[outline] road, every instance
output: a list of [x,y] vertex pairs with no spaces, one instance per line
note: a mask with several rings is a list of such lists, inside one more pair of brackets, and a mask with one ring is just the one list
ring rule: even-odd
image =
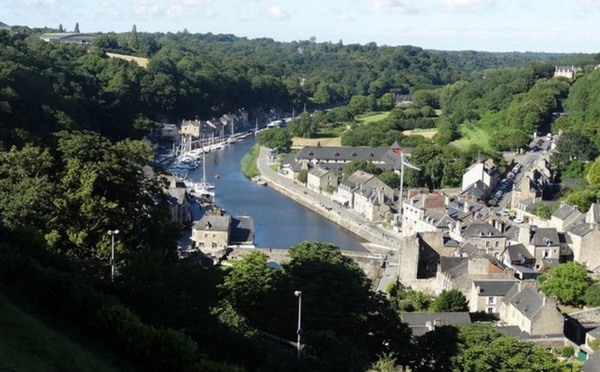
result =
[[364,244],[366,248],[372,252],[381,254],[386,263],[392,262],[392,265],[386,264],[377,283],[377,290],[385,290],[390,281],[396,280],[399,251],[402,246],[404,238],[398,233],[386,228],[379,223],[367,220],[355,213],[350,209],[342,207],[329,198],[319,193],[313,191],[273,170],[270,166],[268,149],[262,147],[257,163],[258,168],[261,173],[261,177],[267,180],[268,185],[275,186],[277,190],[294,199],[336,223],[348,229],[371,243]]

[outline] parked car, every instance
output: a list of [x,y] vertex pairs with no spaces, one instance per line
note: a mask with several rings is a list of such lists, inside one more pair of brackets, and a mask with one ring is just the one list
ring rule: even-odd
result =
[[502,191],[497,191],[495,195],[493,196],[496,198],[500,198],[502,195],[503,194]]
[[523,222],[523,220],[519,218],[515,218],[513,221],[518,224],[524,223]]

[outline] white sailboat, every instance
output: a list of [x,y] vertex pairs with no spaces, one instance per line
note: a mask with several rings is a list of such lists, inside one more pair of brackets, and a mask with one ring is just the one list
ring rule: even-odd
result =
[[209,183],[206,177],[205,154],[203,151],[202,156],[202,162],[203,172],[202,179],[198,182],[193,182],[189,183],[188,187],[191,192],[199,196],[207,196],[214,197],[216,192],[212,191],[215,187],[215,186]]

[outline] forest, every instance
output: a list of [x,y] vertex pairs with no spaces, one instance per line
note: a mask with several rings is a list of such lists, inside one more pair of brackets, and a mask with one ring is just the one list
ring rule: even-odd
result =
[[[503,356],[508,371],[515,362],[532,371],[560,371],[567,368],[546,351],[483,327],[468,329],[443,328],[423,338],[414,338],[386,297],[372,292],[363,272],[329,243],[306,242],[290,248],[291,261],[280,272],[267,269],[264,256],[252,255],[227,270],[176,258],[177,239],[182,227],[170,223],[160,181],[148,175],[153,153],[141,137],[162,123],[197,117],[211,118],[244,106],[253,120],[266,118],[269,112],[315,112],[300,118],[290,129],[310,138],[317,130],[343,128],[342,144],[357,146],[387,146],[395,141],[414,148],[412,162],[426,171],[406,176],[407,185],[435,188],[457,185],[462,170],[483,153],[498,158],[501,150],[522,149],[531,133],[550,127],[567,132],[557,165],[565,173],[587,175],[600,146],[599,71],[592,68],[600,62],[600,55],[429,51],[415,46],[397,47],[303,41],[283,43],[267,39],[249,39],[226,35],[178,33],[140,33],[102,34],[90,45],[47,43],[36,37],[49,30],[21,28],[15,33],[0,31],[0,289],[16,302],[32,309],[48,322],[71,330],[85,342],[100,345],[118,355],[115,370],[254,371],[289,370],[334,371],[402,371],[451,371],[474,370]],[[295,335],[296,288],[305,288],[307,308],[304,358],[299,362],[263,340],[262,331],[293,341]],[[490,146],[452,146],[466,127],[490,132]],[[551,78],[555,64],[580,65],[582,70],[575,81]],[[121,227],[116,246],[116,280],[110,281],[110,230]],[[377,123],[359,124],[355,117],[371,110],[390,110],[390,115]],[[148,67],[106,56],[109,51],[150,58]],[[405,129],[437,128],[434,139],[402,134]],[[414,104],[408,108],[394,107],[396,96],[411,94]],[[288,150],[291,135],[275,131]],[[580,197],[591,200],[600,194],[593,188]],[[482,351],[482,342],[499,346]],[[554,121],[553,112],[567,113]]]

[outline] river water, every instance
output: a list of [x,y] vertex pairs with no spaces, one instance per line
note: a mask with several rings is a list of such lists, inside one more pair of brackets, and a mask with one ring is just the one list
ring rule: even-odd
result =
[[[343,249],[357,251],[366,251],[362,244],[365,240],[314,212],[308,209],[268,187],[260,186],[244,177],[241,172],[240,163],[242,157],[249,152],[256,141],[255,137],[249,137],[241,142],[231,145],[222,150],[205,154],[207,180],[216,186],[214,190],[216,194],[215,201],[217,205],[234,215],[247,215],[253,217],[255,229],[255,242],[257,247],[285,249],[304,240],[330,242]],[[202,178],[202,167],[189,173],[188,177],[196,181]],[[218,179],[214,178],[215,173],[222,176]]]

